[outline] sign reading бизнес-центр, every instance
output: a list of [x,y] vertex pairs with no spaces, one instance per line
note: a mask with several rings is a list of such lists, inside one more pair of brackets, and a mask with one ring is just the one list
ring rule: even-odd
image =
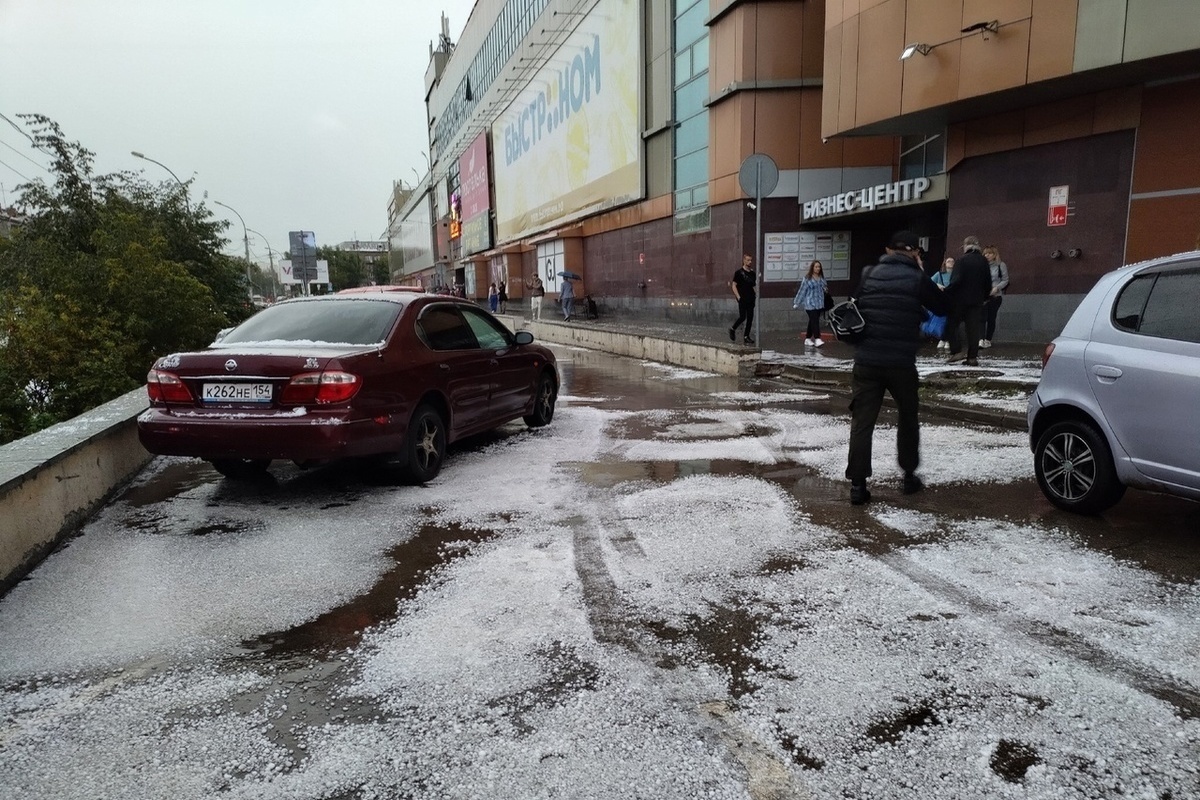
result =
[[802,219],[807,220],[859,211],[868,211],[887,206],[919,201],[932,185],[931,179],[926,177],[911,179],[873,186],[832,195],[814,200],[804,202]]

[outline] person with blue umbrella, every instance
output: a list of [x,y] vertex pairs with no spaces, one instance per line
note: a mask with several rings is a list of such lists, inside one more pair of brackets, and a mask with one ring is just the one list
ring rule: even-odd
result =
[[564,317],[564,321],[571,321],[574,310],[575,291],[571,281],[579,279],[581,277],[573,272],[565,271],[561,271],[557,274],[563,279],[560,289],[560,301]]

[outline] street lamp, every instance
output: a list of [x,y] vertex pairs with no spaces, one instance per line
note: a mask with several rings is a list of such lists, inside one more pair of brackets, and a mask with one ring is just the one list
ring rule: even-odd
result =
[[272,293],[277,299],[278,293],[275,288],[276,284],[276,276],[274,268],[273,255],[273,251],[266,236],[253,229],[246,229],[246,231],[254,233],[261,238],[263,242],[267,247],[268,251],[270,268],[272,280]]
[[248,241],[248,230],[240,213],[227,204],[214,200],[214,203],[226,208],[231,211],[237,216],[243,227],[244,235],[244,242],[248,288],[248,296],[252,302],[253,296],[253,287],[250,269],[250,261]]
[[185,202],[185,206],[190,216],[190,204],[188,198],[188,193],[187,186],[170,168],[158,161],[145,155],[138,151],[131,151],[131,155],[140,159],[146,160],[156,164],[169,172],[182,189]]

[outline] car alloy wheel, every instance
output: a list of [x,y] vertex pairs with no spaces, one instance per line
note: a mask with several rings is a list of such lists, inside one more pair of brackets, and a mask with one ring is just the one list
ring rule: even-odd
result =
[[441,415],[430,406],[422,405],[416,411],[409,426],[406,450],[407,460],[406,475],[412,483],[424,483],[434,479],[440,471],[446,451],[446,429]]
[[543,373],[538,381],[537,390],[534,401],[533,413],[524,417],[524,422],[530,427],[541,427],[549,424],[553,420],[557,392],[554,380],[548,373]]
[[1035,449],[1035,471],[1040,489],[1054,505],[1065,510],[1085,514],[1094,514],[1106,510],[1119,501],[1126,489],[1118,480],[1110,451],[1103,437],[1091,424],[1081,421],[1063,421],[1050,426],[1040,437]]

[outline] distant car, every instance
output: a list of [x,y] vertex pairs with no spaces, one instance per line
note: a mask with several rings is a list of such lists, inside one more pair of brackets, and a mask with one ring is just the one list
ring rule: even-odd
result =
[[1119,502],[1128,486],[1200,500],[1200,426],[1197,422],[1200,390],[1200,252],[1190,252],[1125,267],[1103,276],[1079,305],[1060,334],[1045,350],[1042,377],[1028,405],[1028,423],[1037,481],[1044,494],[1057,507],[1080,513],[1098,513]]
[[138,420],[139,440],[153,454],[201,457],[230,479],[247,479],[263,474],[274,460],[289,460],[305,466],[337,459],[371,456],[413,482],[425,482],[438,475],[449,443],[522,417],[531,428],[551,423],[560,383],[555,356],[524,330],[514,334],[484,310],[466,300],[414,291],[362,291],[287,300],[265,308],[203,350],[158,358],[146,378],[151,407]]

